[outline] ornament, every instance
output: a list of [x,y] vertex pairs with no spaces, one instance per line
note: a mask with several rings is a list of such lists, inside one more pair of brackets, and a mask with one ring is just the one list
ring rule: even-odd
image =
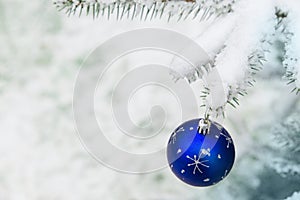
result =
[[213,185],[224,179],[230,171],[233,165],[235,157],[235,151],[232,139],[228,132],[219,124],[208,119],[208,117],[204,119],[194,119],[183,123],[173,132],[169,140],[167,148],[167,158],[172,172],[181,180],[189,185],[198,186],[208,186]]

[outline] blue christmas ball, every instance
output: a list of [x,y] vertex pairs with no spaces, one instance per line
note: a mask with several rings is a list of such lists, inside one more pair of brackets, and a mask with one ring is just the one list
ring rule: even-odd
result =
[[168,142],[167,151],[167,158],[172,171],[179,179],[188,184],[194,186],[208,186],[213,185],[224,179],[230,171],[233,165],[235,157],[235,148],[231,137],[224,127],[217,123],[210,120],[206,120],[199,118],[201,119],[194,119],[181,124],[172,134]]

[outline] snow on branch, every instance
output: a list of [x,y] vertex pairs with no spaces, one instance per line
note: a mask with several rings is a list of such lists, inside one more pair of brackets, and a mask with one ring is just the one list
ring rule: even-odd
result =
[[[204,48],[212,60],[201,63],[194,69],[185,68],[177,78],[186,77],[190,83],[200,78],[207,80],[201,95],[203,101],[203,105],[214,116],[224,115],[225,106],[229,104],[235,108],[239,103],[239,96],[244,96],[247,92],[248,87],[253,86],[255,74],[261,70],[266,60],[266,54],[268,53],[273,41],[281,34],[285,45],[285,54],[283,62],[286,72],[285,76],[289,82],[295,84],[293,91],[300,92],[300,15],[297,10],[300,6],[300,4],[289,0],[286,6],[284,1],[279,6],[277,1],[267,0],[262,2],[258,0],[246,0],[236,3],[234,9],[236,11],[215,21],[196,41]],[[215,73],[219,73],[221,81],[215,77]],[[286,9],[289,12],[281,12]],[[184,67],[184,64],[179,65]]]
[[[227,104],[236,107],[239,103],[239,97],[247,94],[247,89],[255,83],[254,75],[261,70],[265,61],[265,55],[269,50],[275,35],[280,30],[283,36],[282,39],[285,44],[285,48],[283,64],[286,70],[285,76],[288,80],[290,84],[295,84],[293,91],[300,92],[300,15],[297,9],[300,5],[297,1],[249,0],[238,1],[234,0],[132,0],[53,0],[58,9],[65,11],[68,15],[75,14],[81,15],[83,13],[90,14],[95,18],[101,15],[107,15],[108,19],[113,14],[119,19],[126,17],[131,19],[136,18],[143,20],[165,16],[169,19],[176,16],[177,20],[195,18],[199,15],[201,20],[210,18],[212,16],[214,22],[196,41],[204,48],[211,60],[198,59],[202,61],[195,67],[188,66],[184,63],[175,61],[173,71],[174,79],[186,78],[190,83],[200,78],[206,79],[206,83],[202,92],[203,103],[212,116],[224,115],[224,110]],[[218,73],[221,80],[216,79],[211,72]],[[279,10],[286,10],[286,13]],[[222,96],[218,99],[218,94]],[[218,17],[222,15],[222,19]],[[280,9],[275,10],[276,7]]]
[[[184,61],[179,57],[175,56],[170,65],[171,67],[171,75],[173,75],[175,81],[179,80],[179,79],[183,78],[187,79],[190,84],[198,79],[202,79],[204,75],[211,71],[213,64],[212,62],[216,56],[224,46],[224,42],[225,42],[228,36],[232,31],[235,25],[236,20],[237,16],[232,14],[230,14],[225,16],[221,18],[215,19],[212,23],[204,32],[200,34],[201,35],[194,40],[200,47],[204,49],[209,58],[207,59],[203,59],[199,58],[196,66],[192,66]],[[184,51],[189,51],[188,46],[187,49],[182,50]],[[200,52],[197,56],[201,57]]]
[[[206,105],[213,115],[217,115],[224,114],[224,109],[227,103],[233,106],[238,105],[238,95],[245,95],[247,87],[252,86],[254,81],[253,77],[262,67],[265,60],[265,53],[268,51],[270,43],[274,34],[274,27],[276,22],[274,12],[274,2],[270,0],[260,1],[258,0],[244,1],[237,5],[237,9],[239,16],[236,26],[225,43],[225,47],[217,56],[214,64],[223,82],[217,84],[222,84],[225,95],[226,96],[218,101],[211,101],[212,95],[207,95]],[[215,88],[220,89],[217,87],[212,87],[209,83],[206,87],[210,89],[210,93],[215,94],[219,93],[213,91]],[[216,83],[212,83],[213,85],[217,85]]]
[[175,65],[176,71],[181,73],[175,79],[186,77],[190,83],[200,78],[205,80],[204,90],[200,93],[203,100],[203,106],[207,108],[211,115],[215,116],[224,115],[225,106],[229,104],[235,107],[239,104],[238,97],[247,94],[247,88],[255,83],[254,76],[257,72],[261,70],[265,61],[265,55],[269,50],[274,39],[277,20],[275,13],[275,3],[271,0],[267,0],[262,2],[258,0],[246,0],[236,3],[234,8],[235,12],[216,20],[196,41],[207,53],[210,57],[210,61],[199,63],[197,67],[193,69],[185,67],[183,63]]
[[169,20],[174,16],[177,16],[177,20],[183,19],[187,19],[189,17],[194,19],[198,16],[200,16],[202,20],[206,19],[213,15],[216,17],[228,13],[232,11],[232,6],[235,2],[235,0],[205,0],[207,1],[199,0],[171,0],[167,1],[163,0],[54,0],[55,6],[61,11],[65,11],[68,16],[76,14],[80,16],[84,13],[87,15],[91,14],[95,18],[101,15],[106,15],[109,19],[112,14],[116,13],[117,19],[121,19],[126,17],[132,19],[138,17],[143,20],[167,16]]
[[275,126],[272,131],[275,137],[274,144],[275,147],[280,149],[280,151],[276,153],[281,156],[272,157],[273,161],[271,167],[275,169],[277,172],[283,176],[292,175],[300,175],[300,167],[299,165],[300,159],[299,155],[300,151],[300,128],[299,115],[299,111],[296,111],[295,113],[289,116],[281,123]]
[[283,65],[286,71],[284,78],[286,78],[289,84],[294,84],[294,88],[291,92],[296,92],[296,94],[300,94],[300,13],[299,15],[300,2],[294,1],[289,1],[289,4],[285,5],[278,5],[283,8],[281,10],[286,11],[285,14],[282,18],[281,23],[282,24],[279,28],[282,34],[282,40],[285,46],[284,48],[284,52]]
[[277,144],[289,151],[293,152],[297,152],[300,153],[300,123],[299,121],[300,115],[299,113],[295,113],[295,114],[287,118],[286,121],[281,124],[274,129],[275,141],[276,139]]

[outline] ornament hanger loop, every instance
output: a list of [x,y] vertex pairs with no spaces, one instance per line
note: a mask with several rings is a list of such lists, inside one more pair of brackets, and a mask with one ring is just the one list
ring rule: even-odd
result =
[[204,119],[200,119],[198,127],[198,133],[205,135],[209,133],[210,129],[210,125],[211,125],[209,118],[209,114],[206,112],[204,116]]

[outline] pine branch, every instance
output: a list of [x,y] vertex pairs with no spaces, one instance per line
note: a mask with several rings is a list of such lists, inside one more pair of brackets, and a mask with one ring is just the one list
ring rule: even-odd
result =
[[[207,107],[215,116],[224,115],[224,110],[227,104],[228,104],[235,108],[239,105],[239,98],[247,94],[247,89],[255,84],[254,75],[262,69],[263,65],[266,60],[265,55],[268,52],[273,40],[275,29],[274,4],[270,1],[266,1],[265,5],[261,5],[262,8],[258,11],[256,6],[252,6],[253,14],[255,11],[256,16],[249,16],[248,13],[243,14],[243,9],[239,8],[240,16],[237,26],[231,34],[227,41],[225,43],[225,47],[217,56],[214,64],[220,74],[223,82],[218,84],[222,84],[225,91],[224,102],[221,101],[211,104],[212,101],[207,99],[205,103]],[[207,98],[217,98],[212,95],[207,95]],[[210,85],[207,85],[211,93],[213,90]],[[248,9],[247,4],[242,5],[245,7]],[[215,90],[214,94],[218,94]]]
[[[249,56],[248,57],[248,62],[247,71],[245,74],[244,80],[242,81],[238,84],[234,86],[235,85],[228,85],[228,93],[226,94],[224,103],[216,107],[210,106],[207,104],[208,100],[206,99],[210,98],[214,98],[214,97],[210,95],[210,91],[209,86],[205,86],[205,90],[201,92],[204,93],[205,91],[205,95],[199,96],[202,97],[203,102],[202,107],[207,107],[208,112],[212,113],[211,115],[215,116],[216,117],[221,116],[225,117],[225,111],[226,105],[229,105],[236,109],[238,105],[239,107],[239,98],[244,96],[248,94],[246,90],[250,87],[253,87],[255,82],[254,75],[262,69],[263,65],[266,60],[265,57],[265,52],[267,51],[257,49]],[[266,42],[270,44],[270,40],[265,40]],[[262,40],[262,44],[264,43]]]
[[238,87],[234,88],[233,87],[232,85],[229,85],[229,90],[227,98],[227,103],[228,103],[234,107],[234,108],[239,105],[238,100],[240,96],[244,96],[247,95],[247,88],[255,86],[254,85],[255,81],[254,76],[261,70],[262,70],[264,64],[266,60],[265,55],[267,52],[267,50],[263,49],[262,46],[271,45],[271,36],[269,36],[271,35],[265,36],[263,40],[261,40],[260,49],[258,48],[251,53],[248,57],[248,64],[246,70],[245,76],[243,81],[238,84]]
[[299,155],[300,151],[300,132],[299,111],[296,110],[296,112],[288,117],[281,123],[275,126],[272,131],[274,136],[274,144],[275,152],[276,156],[272,156],[272,163],[271,167],[275,169],[279,174],[283,176],[292,175],[300,175],[300,166],[299,168],[300,159]]
[[198,45],[200,47],[205,50],[205,52],[208,56],[208,57],[200,55],[200,52],[194,52],[194,50],[189,49],[189,46],[182,50],[184,56],[188,52],[193,52],[194,56],[197,57],[197,61],[193,59],[194,66],[177,56],[175,56],[170,65],[171,67],[171,75],[173,75],[173,79],[176,81],[180,79],[186,79],[190,83],[203,78],[203,76],[210,72],[213,66],[213,61],[216,56],[224,46],[224,43],[234,28],[237,16],[232,13],[230,14],[212,21],[208,27],[194,40]]
[[176,1],[154,0],[112,0],[114,1],[106,0],[55,0],[54,4],[59,11],[64,11],[68,16],[73,15],[77,15],[80,17],[82,14],[91,15],[95,18],[106,15],[109,20],[111,15],[115,14],[117,19],[127,18],[131,19],[138,18],[142,20],[157,18],[162,18],[162,16],[167,16],[168,20],[175,17],[178,21],[183,19],[200,17],[200,20],[204,20],[208,19],[212,16],[218,17],[225,14],[232,12],[232,6],[235,2],[235,0],[209,0],[205,1],[185,0]]
[[199,61],[199,65],[195,66],[192,66],[191,64],[184,62],[182,62],[182,58],[175,57],[175,58],[170,65],[172,68],[170,72],[170,75],[172,75],[173,79],[175,82],[179,80],[180,79],[185,79],[190,83],[202,78],[203,76],[211,71],[212,65],[208,60]]
[[291,152],[300,153],[300,124],[299,120],[300,116],[297,112],[289,117],[281,124],[276,127],[273,132],[274,132],[275,139],[278,145],[283,148],[287,151]]
[[[290,7],[286,13],[279,9],[277,11],[278,24],[277,29],[281,36],[281,40],[283,41],[284,45],[284,55],[282,63],[286,71],[284,77],[287,81],[288,86],[293,83],[294,87],[291,92],[295,92],[297,95],[300,94],[300,54],[298,50],[300,49],[300,38],[299,34],[300,27],[299,22],[300,24],[300,16],[296,8]],[[294,6],[300,6],[299,2],[298,4]]]

